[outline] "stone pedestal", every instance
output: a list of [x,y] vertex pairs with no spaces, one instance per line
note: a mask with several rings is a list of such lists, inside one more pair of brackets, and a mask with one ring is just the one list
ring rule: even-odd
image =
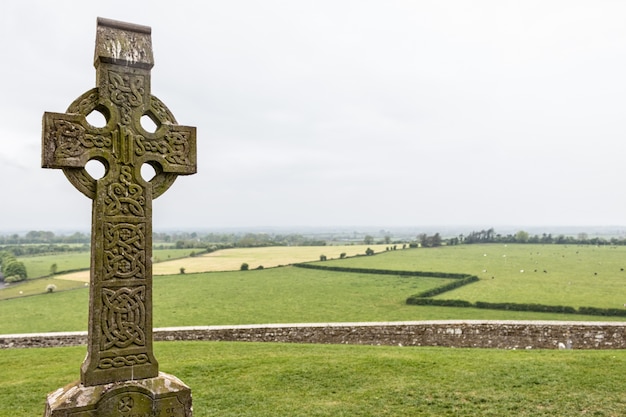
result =
[[92,386],[84,386],[78,381],[56,391],[48,395],[44,417],[192,417],[192,401],[190,388],[174,376],[163,373],[159,373],[157,377],[139,380],[119,382]]

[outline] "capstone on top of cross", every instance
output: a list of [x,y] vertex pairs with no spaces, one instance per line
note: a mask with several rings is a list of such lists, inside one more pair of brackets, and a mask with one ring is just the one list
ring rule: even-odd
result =
[[97,22],[96,47],[94,58],[94,67],[103,62],[140,68],[149,69],[154,65],[153,54],[151,40],[151,27],[129,23],[98,17]]

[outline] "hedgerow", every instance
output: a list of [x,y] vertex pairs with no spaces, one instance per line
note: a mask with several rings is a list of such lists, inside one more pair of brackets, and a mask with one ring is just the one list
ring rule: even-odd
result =
[[626,317],[626,309],[586,307],[575,308],[570,306],[547,305],[532,303],[518,303],[502,302],[498,303],[478,301],[474,303],[468,301],[456,299],[434,299],[433,297],[469,284],[479,281],[477,276],[466,274],[438,272],[395,270],[330,266],[308,263],[293,264],[296,267],[341,272],[419,277],[429,277],[454,279],[454,281],[446,284],[408,297],[405,303],[411,305],[457,307],[517,311],[574,314],[600,316]]

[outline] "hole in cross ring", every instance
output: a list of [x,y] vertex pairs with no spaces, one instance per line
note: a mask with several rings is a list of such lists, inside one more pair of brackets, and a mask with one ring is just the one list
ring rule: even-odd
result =
[[156,175],[157,173],[155,168],[149,163],[143,163],[141,167],[141,177],[147,182],[151,181]]
[[140,122],[141,126],[146,132],[151,133],[155,133],[159,127],[159,126],[152,117],[148,114],[145,114],[141,117]]
[[103,128],[107,125],[108,121],[107,115],[101,108],[96,108],[89,113],[85,118],[90,125],[96,128]]
[[92,159],[87,162],[84,169],[88,172],[91,177],[97,180],[101,179],[105,176],[107,171],[107,167],[105,163],[97,159]]

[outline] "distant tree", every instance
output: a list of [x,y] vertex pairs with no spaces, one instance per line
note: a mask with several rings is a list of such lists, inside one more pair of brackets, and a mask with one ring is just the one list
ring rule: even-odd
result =
[[435,233],[433,236],[429,237],[428,242],[429,240],[429,246],[432,247],[436,247],[441,246],[442,241],[441,237],[439,233]]
[[366,235],[363,241],[365,245],[369,245],[373,244],[374,240],[374,238],[370,235]]
[[322,255],[324,254],[320,255],[320,261],[326,261],[327,259],[326,255]]
[[8,265],[3,265],[3,272],[5,276],[9,277],[14,276],[18,276],[22,280],[27,279],[27,274],[25,265],[22,262],[16,261],[12,262],[7,264]]
[[242,271],[246,271],[250,268],[249,267],[248,263],[242,263],[240,267],[240,270]]
[[515,241],[521,243],[527,243],[529,239],[529,233],[525,231],[521,230],[517,232],[515,236]]
[[340,254],[340,259],[344,259],[346,257],[346,253],[344,252]]
[[53,263],[50,268],[50,275],[55,275],[57,272],[58,268],[56,263]]
[[365,254],[368,256],[372,255],[374,254],[374,250],[368,247],[366,250]]

